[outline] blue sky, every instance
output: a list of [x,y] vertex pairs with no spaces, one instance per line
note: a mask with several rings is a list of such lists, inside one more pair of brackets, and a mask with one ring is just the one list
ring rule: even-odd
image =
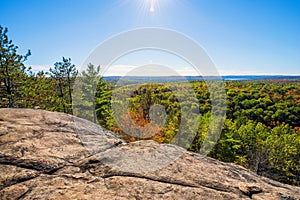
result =
[[171,29],[178,31],[190,37],[200,44],[207,52],[214,62],[221,74],[300,74],[300,0],[294,0],[285,1],[281,0],[155,0],[155,12],[151,14],[150,9],[151,0],[45,0],[29,0],[25,1],[13,0],[0,0],[0,25],[9,28],[9,36],[20,49],[19,53],[25,53],[27,49],[31,50],[32,54],[26,64],[32,66],[36,69],[46,69],[54,63],[61,60],[61,56],[70,57],[76,65],[81,65],[89,54],[95,47],[108,38],[121,32],[137,28],[148,27],[159,27]]

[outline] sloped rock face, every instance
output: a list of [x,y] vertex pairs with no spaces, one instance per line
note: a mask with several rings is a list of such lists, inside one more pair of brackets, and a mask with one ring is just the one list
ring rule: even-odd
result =
[[[269,199],[288,200],[300,199],[300,188],[279,183],[259,176],[239,166],[225,163],[193,153],[188,152],[172,145],[161,145],[151,141],[142,141],[126,144],[112,134],[89,122],[69,115],[38,110],[20,109],[0,109],[0,199]],[[152,168],[151,159],[167,160],[172,157],[172,162],[163,165],[153,171],[147,168]],[[134,153],[142,158],[126,157],[119,155],[130,155]],[[148,154],[155,150],[156,154]]]

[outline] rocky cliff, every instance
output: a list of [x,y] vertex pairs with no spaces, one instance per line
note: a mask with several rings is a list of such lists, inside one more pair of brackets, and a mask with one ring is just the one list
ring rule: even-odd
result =
[[[225,163],[193,153],[188,152],[178,147],[171,145],[161,145],[151,141],[143,141],[127,144],[123,142],[112,134],[87,121],[76,118],[69,115],[38,110],[20,109],[0,109],[0,199],[268,199],[291,200],[300,199],[300,188],[287,185],[261,177],[239,166]],[[157,164],[151,160],[162,161],[162,166],[156,169]],[[155,150],[156,154],[148,154]],[[139,155],[139,157],[133,157],[129,155]]]

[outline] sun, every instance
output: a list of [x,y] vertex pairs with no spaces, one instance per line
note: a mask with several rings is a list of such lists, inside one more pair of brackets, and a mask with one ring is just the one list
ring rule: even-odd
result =
[[150,11],[152,13],[156,12],[155,11],[155,0],[151,0]]
[[158,0],[144,0],[144,6],[146,6],[148,11],[150,11],[150,13],[154,13],[158,7],[159,6],[158,4]]
[[[137,10],[138,15],[140,16],[139,20],[143,20],[145,16],[161,16],[163,10],[165,12],[168,10],[162,8],[167,6],[165,5],[170,5],[170,3],[174,4],[177,0],[119,0],[121,4],[122,3],[126,2],[130,3],[134,2]],[[180,0],[182,1],[184,0]]]

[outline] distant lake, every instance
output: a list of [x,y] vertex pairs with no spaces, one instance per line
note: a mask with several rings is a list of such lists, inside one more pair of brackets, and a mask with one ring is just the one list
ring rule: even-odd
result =
[[[222,80],[229,81],[241,81],[262,80],[277,80],[296,81],[300,81],[300,76],[280,75],[230,75],[228,76],[223,76],[219,77],[213,76],[208,76],[204,77],[200,76],[185,76],[181,77],[171,76],[152,77],[140,76],[136,76],[126,77],[126,79],[131,80],[140,80],[138,81],[144,80],[148,80],[155,81],[160,82],[158,81],[167,82],[187,80],[189,81],[206,80],[220,80],[220,77]],[[120,76],[108,76],[103,78],[105,79],[103,80],[110,81],[116,81],[121,78],[123,78]]]
[[295,76],[277,75],[247,75],[243,76],[222,76],[223,80],[234,80],[238,81],[255,80],[300,80],[300,76]]

